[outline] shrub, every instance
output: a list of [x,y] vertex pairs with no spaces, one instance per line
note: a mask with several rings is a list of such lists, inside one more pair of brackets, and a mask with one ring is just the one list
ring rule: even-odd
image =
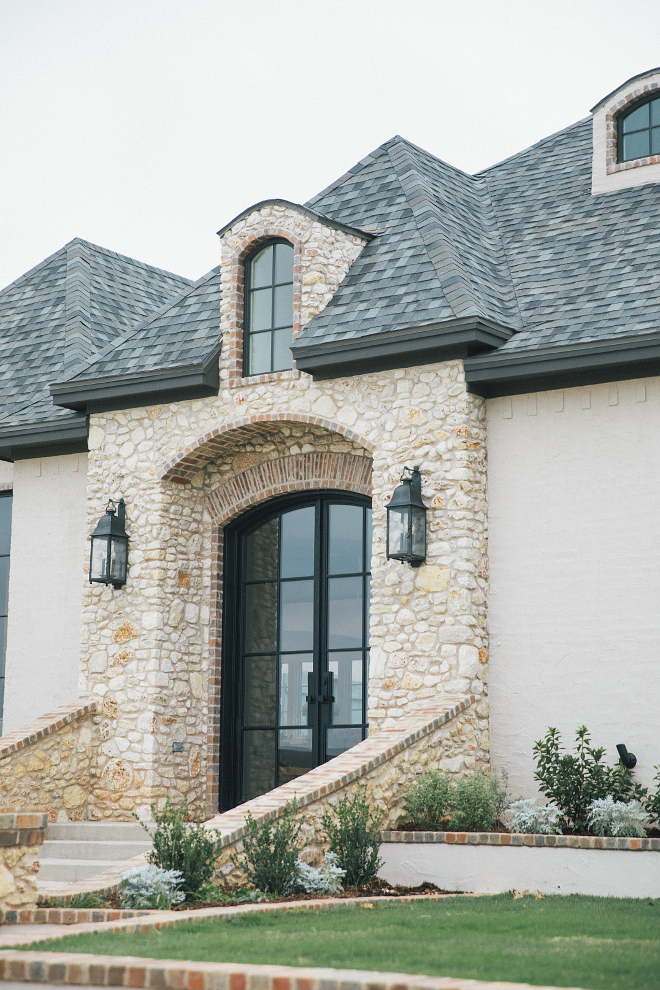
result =
[[[149,863],[167,871],[176,870],[181,872],[183,878],[181,886],[188,900],[194,900],[200,890],[212,878],[215,861],[221,852],[221,839],[217,831],[214,839],[201,820],[189,824],[187,799],[175,807],[168,796],[163,810],[160,814],[152,804],[151,808],[153,817],[156,823],[156,829],[153,838],[153,848],[147,858]],[[149,832],[148,826],[135,816],[142,826]]]
[[379,869],[383,863],[378,854],[382,839],[380,827],[383,815],[379,810],[373,814],[366,799],[366,787],[363,791],[359,787],[352,799],[346,796],[322,815],[322,825],[330,841],[331,852],[336,854],[339,865],[345,872],[345,882],[347,886],[361,887],[376,876]]
[[589,811],[589,822],[596,835],[607,836],[638,837],[645,837],[646,833],[642,825],[644,818],[644,813],[637,802],[633,800],[627,803],[615,801],[609,794],[605,799],[596,799],[591,803]]
[[642,804],[649,790],[636,783],[631,772],[620,763],[612,767],[605,766],[602,762],[604,747],[594,748],[590,746],[590,737],[586,726],[581,726],[576,733],[576,754],[562,753],[560,733],[554,728],[550,727],[545,738],[536,742],[533,749],[536,762],[535,780],[539,781],[542,793],[557,804],[561,813],[559,822],[562,832],[579,834],[590,832],[589,807],[594,800],[603,799],[610,795],[616,801],[628,802],[634,799]]
[[241,860],[234,856],[234,863],[245,871],[249,882],[261,891],[284,896],[294,889],[298,874],[298,839],[305,819],[296,820],[299,805],[295,799],[286,805],[282,816],[278,819],[267,819],[259,825],[248,811],[246,819],[248,834],[243,841],[245,857]]
[[460,777],[454,785],[451,797],[452,807],[452,814],[449,824],[449,829],[457,831],[477,831],[492,828],[503,813],[506,802],[506,793],[495,776],[482,773],[476,773]]
[[341,884],[345,876],[345,871],[340,867],[337,855],[331,852],[326,852],[323,865],[319,868],[315,868],[298,859],[298,865],[297,888],[309,893],[333,894],[343,890]]
[[452,806],[451,802],[453,787],[453,783],[444,771],[438,770],[431,770],[417,777],[406,797],[406,806],[408,818],[411,822],[418,824],[425,830],[440,830],[445,819],[449,818]]
[[153,909],[168,909],[186,899],[185,892],[179,889],[183,879],[182,871],[161,869],[157,866],[149,865],[128,870],[121,874],[118,885],[122,908]]
[[660,766],[654,766],[656,773],[654,779],[657,785],[656,793],[645,800],[644,806],[648,819],[653,823],[660,827]]
[[534,834],[555,834],[559,832],[559,827],[557,821],[560,815],[560,810],[554,802],[541,806],[536,806],[534,799],[520,799],[509,805],[508,810],[511,821],[511,832]]

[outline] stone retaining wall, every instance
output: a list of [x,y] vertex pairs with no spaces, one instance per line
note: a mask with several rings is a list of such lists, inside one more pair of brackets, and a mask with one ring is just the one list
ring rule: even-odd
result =
[[37,891],[36,876],[39,870],[38,849],[44,840],[47,823],[47,814],[16,811],[0,813],[0,919],[7,910],[22,908],[33,908],[37,901]]

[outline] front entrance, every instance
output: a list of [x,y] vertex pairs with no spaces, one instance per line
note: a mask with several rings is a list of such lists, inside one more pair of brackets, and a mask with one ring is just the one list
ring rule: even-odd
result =
[[368,642],[371,541],[371,500],[349,493],[319,492],[281,497],[246,515],[225,530],[225,565],[222,688],[221,811],[251,799],[302,774],[360,742],[367,734]]

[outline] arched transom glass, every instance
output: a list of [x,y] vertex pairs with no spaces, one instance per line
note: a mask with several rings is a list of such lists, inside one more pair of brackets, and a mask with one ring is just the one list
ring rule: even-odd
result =
[[634,160],[660,154],[660,95],[639,105],[619,118],[617,145],[619,162]]
[[293,326],[293,262],[294,252],[291,244],[284,241],[268,242],[248,259],[246,267],[246,330],[244,344],[246,353],[244,357],[248,375],[257,375],[286,370],[292,367],[291,349]]

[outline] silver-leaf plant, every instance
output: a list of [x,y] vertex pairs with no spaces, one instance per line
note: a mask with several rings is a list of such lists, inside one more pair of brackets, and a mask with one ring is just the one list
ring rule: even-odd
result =
[[347,872],[339,866],[339,860],[337,854],[330,852],[326,852],[323,863],[319,868],[315,868],[298,859],[297,864],[297,887],[307,893],[333,894],[343,890],[341,884]]
[[127,909],[169,909],[185,900],[185,892],[178,889],[183,880],[183,872],[176,870],[166,870],[153,865],[129,869],[121,874],[118,885],[122,908]]
[[642,823],[645,819],[645,815],[637,801],[621,802],[615,801],[611,794],[604,798],[594,800],[589,807],[589,823],[596,835],[606,836],[633,837],[645,837],[646,833]]
[[521,798],[508,806],[512,832],[532,834],[556,834],[560,832],[558,820],[561,813],[557,805],[553,802],[540,806],[536,805],[534,800]]

